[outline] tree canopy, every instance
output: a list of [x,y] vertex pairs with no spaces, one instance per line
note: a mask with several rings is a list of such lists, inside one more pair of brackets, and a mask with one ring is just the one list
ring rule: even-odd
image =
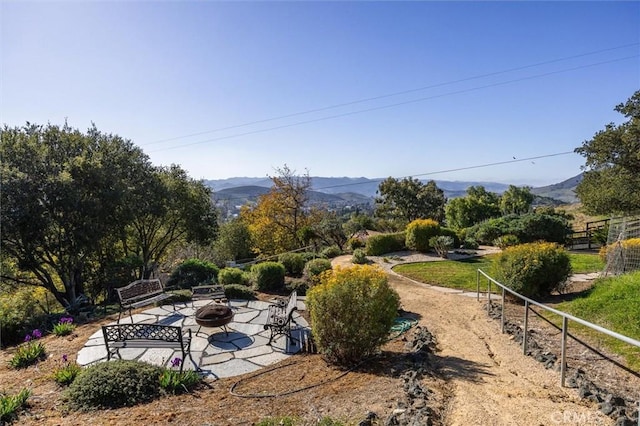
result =
[[495,193],[487,191],[482,185],[477,186],[470,186],[467,190],[467,195],[463,197],[455,198],[449,201],[446,207],[446,220],[447,226],[457,229],[461,229],[469,227],[488,219],[500,216],[500,196]]
[[308,191],[311,185],[311,180],[308,174],[298,175],[285,164],[283,168],[276,169],[278,175],[271,177],[273,185],[269,192],[259,197],[258,202],[254,207],[245,206],[241,211],[241,219],[246,225],[250,232],[255,251],[262,256],[268,256],[299,248],[303,245],[303,236],[301,230],[310,225],[308,210]]
[[526,213],[530,210],[534,197],[529,187],[518,187],[510,184],[508,188],[500,197],[500,209],[503,215],[514,214],[522,214]]
[[575,191],[589,213],[596,214],[625,213],[635,212],[640,210],[640,146],[640,90],[634,93],[627,101],[616,106],[614,110],[622,114],[628,120],[618,125],[611,123],[606,125],[604,130],[598,131],[592,139],[583,142],[575,151],[586,158],[584,178]]
[[[146,274],[172,244],[182,240],[207,239],[214,235],[217,216],[208,191],[201,183],[190,180],[179,168],[160,169],[153,166],[146,155],[131,142],[115,135],[101,133],[94,125],[85,134],[68,126],[26,124],[23,128],[3,127],[0,137],[0,154],[3,160],[0,170],[3,188],[0,197],[1,237],[2,255],[14,259],[17,264],[16,272],[1,271],[3,280],[46,287],[64,307],[71,307],[84,292],[87,279],[100,280],[99,270],[104,268],[106,262],[121,262],[140,268],[139,274]],[[126,257],[135,257],[139,261],[123,262]]]
[[405,178],[400,180],[390,177],[380,183],[377,192],[379,196],[375,198],[376,208],[376,216],[403,221],[405,225],[413,220],[430,218],[441,222],[444,218],[444,207],[446,202],[446,198],[443,191],[437,187],[436,183],[432,180],[425,184],[419,180],[414,178]]

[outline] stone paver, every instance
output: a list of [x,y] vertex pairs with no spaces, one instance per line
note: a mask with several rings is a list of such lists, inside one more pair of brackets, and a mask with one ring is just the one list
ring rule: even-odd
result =
[[[192,329],[192,338],[190,354],[184,362],[184,370],[196,370],[206,377],[215,378],[230,377],[255,371],[280,361],[300,351],[300,344],[293,345],[283,336],[279,336],[268,346],[270,331],[264,329],[269,303],[260,301],[231,300],[229,304],[234,312],[234,319],[227,326],[228,334],[221,328],[199,327],[195,321],[194,314],[196,309],[210,302],[205,300],[199,300],[194,302],[190,302],[151,308],[132,317],[123,313],[121,323],[139,322],[181,326]],[[158,349],[131,348],[119,350],[123,359],[134,359],[168,367],[174,357],[181,357],[181,352],[170,349]],[[101,328],[91,335],[77,356],[77,363],[83,366],[105,361],[107,355]],[[308,323],[296,312],[293,317],[295,321],[293,335],[297,338],[308,331]],[[300,301],[298,305],[299,309],[304,308],[304,302]]]

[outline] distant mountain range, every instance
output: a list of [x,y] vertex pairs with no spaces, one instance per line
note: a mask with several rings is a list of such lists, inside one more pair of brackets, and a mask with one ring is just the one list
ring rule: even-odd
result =
[[[371,179],[363,177],[311,177],[312,190],[310,194],[311,201],[329,204],[359,204],[372,203],[379,185],[385,179]],[[214,198],[219,202],[235,205],[241,205],[249,201],[255,201],[259,196],[268,192],[273,182],[268,178],[240,177],[218,180],[204,180],[205,184],[212,188],[214,192]],[[556,184],[540,187],[532,188],[532,192],[547,203],[573,203],[578,201],[574,191],[576,186],[583,179],[581,174]],[[444,191],[447,198],[453,198],[464,196],[468,187],[481,185],[488,191],[502,194],[510,185],[493,182],[463,181],[453,181],[435,180],[437,186]]]

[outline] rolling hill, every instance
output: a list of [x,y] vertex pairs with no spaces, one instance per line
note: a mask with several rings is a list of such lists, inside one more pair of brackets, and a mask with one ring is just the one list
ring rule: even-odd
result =
[[[312,189],[310,193],[310,200],[315,203],[320,203],[328,205],[355,205],[372,204],[379,184],[383,179],[371,179],[363,177],[311,177]],[[217,202],[237,206],[242,205],[248,202],[255,202],[259,196],[268,192],[272,181],[268,178],[242,177],[235,177],[226,179],[204,181],[214,192],[214,198]],[[582,173],[559,183],[541,187],[535,187],[530,190],[541,204],[551,204],[574,203],[578,201],[575,191],[576,186],[582,179]],[[437,185],[449,199],[464,196],[468,187],[473,186],[484,186],[486,190],[500,194],[508,188],[507,184],[492,182],[470,181],[453,181],[435,180]]]

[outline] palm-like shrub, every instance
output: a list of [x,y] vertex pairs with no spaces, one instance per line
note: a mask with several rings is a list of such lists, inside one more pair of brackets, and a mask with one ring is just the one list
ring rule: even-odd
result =
[[567,279],[571,273],[570,259],[568,253],[561,247],[554,243],[528,243],[507,248],[494,259],[493,268],[496,279],[516,292],[525,296],[534,298],[548,296],[553,290],[561,291]]
[[440,225],[435,221],[431,219],[418,219],[413,221],[407,226],[406,233],[406,246],[411,249],[424,253],[428,252],[430,248],[429,242],[432,237],[439,235],[440,229]]
[[338,268],[321,274],[321,283],[308,291],[307,300],[310,311],[313,335],[319,350],[329,362],[341,365],[352,365],[375,352],[385,342],[396,317],[399,304],[399,296],[388,284],[386,274],[378,267],[360,265],[347,268]]

